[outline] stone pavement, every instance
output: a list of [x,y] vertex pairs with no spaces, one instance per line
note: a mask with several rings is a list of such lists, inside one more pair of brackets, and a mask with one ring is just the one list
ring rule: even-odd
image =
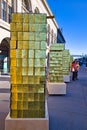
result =
[[[49,120],[49,125],[50,129],[48,130],[87,130],[87,68],[83,68],[85,67],[81,68],[80,69],[78,76],[79,74],[79,80],[73,81],[72,81],[69,83],[67,83],[67,93],[68,94],[64,95],[48,96],[47,99],[48,104]],[[9,90],[10,86],[9,81],[9,77],[0,77],[0,130],[5,130],[5,119],[9,111],[9,103],[10,105],[9,99],[10,95]]]

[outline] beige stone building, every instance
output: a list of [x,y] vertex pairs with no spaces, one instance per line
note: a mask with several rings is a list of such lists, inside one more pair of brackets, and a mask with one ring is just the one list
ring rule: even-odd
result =
[[65,40],[61,32],[57,23],[56,22],[55,18],[53,18],[53,15],[46,1],[47,0],[0,0],[0,72],[4,73],[8,73],[9,71],[9,51],[10,43],[9,45],[10,39],[10,26],[11,18],[11,14],[15,12],[26,13],[24,12],[31,13],[46,13],[47,15],[47,46],[49,46],[51,44],[58,42],[65,43]]

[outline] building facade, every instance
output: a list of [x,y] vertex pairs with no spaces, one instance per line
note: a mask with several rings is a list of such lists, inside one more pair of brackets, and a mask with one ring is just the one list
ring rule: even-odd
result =
[[[61,43],[65,43],[64,37],[63,36],[61,32],[57,23],[56,22],[55,18],[54,18],[52,13],[46,1],[47,0],[0,0],[0,35],[1,33],[0,38],[0,72],[5,73],[9,72],[9,53],[10,43],[9,45],[10,41],[10,26],[11,18],[11,14],[15,12],[15,13],[19,12],[20,13],[46,13],[47,15],[47,46],[49,46],[51,44],[59,42]],[[48,55],[48,51],[47,49],[47,53]]]

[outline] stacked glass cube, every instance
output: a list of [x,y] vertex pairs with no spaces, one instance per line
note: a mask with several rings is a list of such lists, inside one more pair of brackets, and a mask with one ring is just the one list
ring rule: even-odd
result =
[[56,83],[60,82],[58,83],[63,82],[63,66],[62,68],[63,64],[63,59],[62,61],[63,57],[64,44],[52,44],[50,48],[50,62],[49,60],[50,65],[49,78],[49,82],[58,82]]
[[10,116],[13,118],[44,118],[45,116],[45,80],[46,82],[45,75],[46,55],[46,24],[47,26],[46,19],[46,14],[27,14],[15,13],[13,14],[12,15],[12,22],[10,25],[11,32],[10,51],[10,69],[11,83],[11,87],[10,106]]
[[69,50],[64,50],[63,53],[63,75],[69,75],[70,71],[70,55]]

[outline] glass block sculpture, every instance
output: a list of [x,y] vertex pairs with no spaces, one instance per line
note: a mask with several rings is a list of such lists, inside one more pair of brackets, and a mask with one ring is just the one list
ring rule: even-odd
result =
[[46,58],[46,25],[47,27],[46,18],[46,14],[29,14],[23,13],[25,14],[19,13],[15,13],[13,14],[12,15],[12,21],[10,25],[11,32],[10,51],[10,66],[11,86],[10,105],[10,117],[13,118],[44,118],[45,116],[45,88],[46,78],[45,74]]
[[49,62],[50,66],[49,71],[49,82],[52,83],[50,82],[54,83],[52,82],[59,83],[63,82],[63,56],[64,44],[54,43],[56,44],[52,44],[50,48],[50,55]]

